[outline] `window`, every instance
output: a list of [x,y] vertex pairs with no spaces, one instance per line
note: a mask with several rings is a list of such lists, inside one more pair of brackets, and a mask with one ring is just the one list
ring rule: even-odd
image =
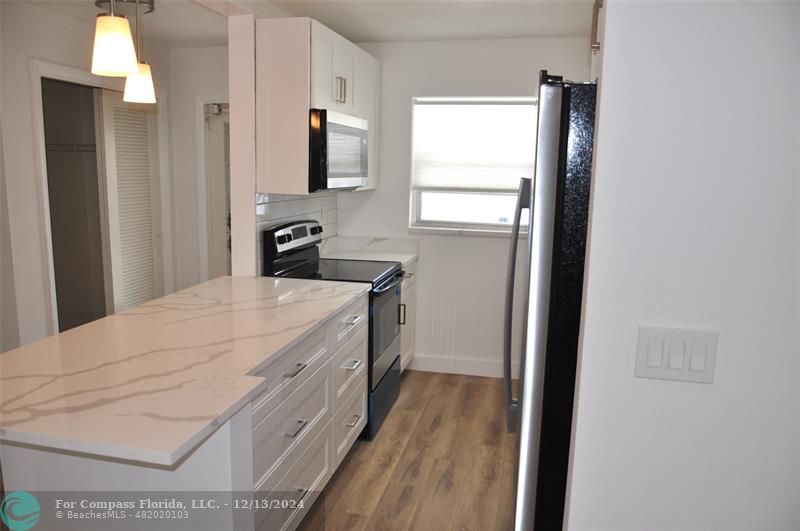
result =
[[448,229],[505,232],[512,225],[520,177],[533,177],[537,117],[535,100],[516,98],[478,98],[462,99],[418,98],[414,100],[413,117],[412,211],[411,228]]

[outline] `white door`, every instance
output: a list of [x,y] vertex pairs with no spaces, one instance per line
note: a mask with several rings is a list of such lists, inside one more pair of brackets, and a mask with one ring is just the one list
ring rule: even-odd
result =
[[107,203],[107,223],[113,290],[114,311],[118,312],[163,295],[163,273],[158,158],[157,119],[156,106],[124,103],[121,93],[103,89],[101,100],[101,131],[98,140],[102,145],[105,196]]

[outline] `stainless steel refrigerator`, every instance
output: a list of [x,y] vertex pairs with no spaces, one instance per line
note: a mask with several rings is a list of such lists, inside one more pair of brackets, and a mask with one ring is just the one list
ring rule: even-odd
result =
[[[505,313],[504,370],[506,388],[508,429],[517,433],[517,463],[515,531],[552,531],[562,529],[567,485],[585,260],[596,102],[596,84],[572,83],[542,70],[540,74],[535,178],[521,180],[510,248]],[[521,268],[516,268],[521,222],[525,214],[528,218],[526,254]],[[521,352],[514,352],[512,337],[515,321],[522,331]],[[523,294],[520,316],[514,313],[515,284]],[[512,361],[519,359],[519,382],[512,381]]]

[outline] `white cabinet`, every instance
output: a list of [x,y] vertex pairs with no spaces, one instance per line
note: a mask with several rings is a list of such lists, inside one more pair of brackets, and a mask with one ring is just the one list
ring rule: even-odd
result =
[[312,63],[312,79],[311,106],[315,108],[333,109],[346,114],[356,114],[354,100],[354,90],[356,63],[356,56],[360,50],[356,46],[323,25],[315,21],[311,21]]
[[405,324],[401,329],[401,370],[408,368],[414,356],[415,352],[416,322],[416,260],[406,266],[403,281],[401,287],[401,304],[404,305]]
[[376,189],[378,184],[378,175],[380,122],[380,89],[381,63],[367,54],[361,54],[355,62],[355,77],[352,97],[354,102],[356,115],[368,121],[369,132],[368,143],[368,177],[366,186],[357,189],[359,191]]
[[259,498],[295,501],[302,499],[305,506],[287,510],[255,512],[256,529],[294,529],[355,442],[367,422],[368,299],[365,294],[316,331],[286,352],[256,375],[268,380],[266,390],[251,402],[252,417],[253,487]]
[[260,19],[256,21],[256,158],[257,192],[308,195],[309,112],[311,108],[328,109],[367,120],[369,129],[368,160],[368,184],[361,189],[373,189],[377,186],[380,83],[380,62],[357,46],[318,22],[308,18],[286,18],[282,19]]

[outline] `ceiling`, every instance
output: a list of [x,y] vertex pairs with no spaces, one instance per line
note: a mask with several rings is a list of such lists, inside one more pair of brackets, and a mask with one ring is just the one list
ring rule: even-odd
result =
[[[167,49],[172,48],[217,46],[227,46],[227,21],[225,17],[206,8],[191,0],[156,0],[155,11],[142,17],[143,36],[145,41],[145,48],[154,45]],[[101,10],[94,5],[94,0],[28,0],[32,3],[93,24],[96,16]],[[117,2],[117,11],[127,14],[133,20],[133,7]]]
[[[589,36],[592,14],[592,0],[298,0],[156,0],[156,11],[143,17],[143,32],[146,43],[165,48],[223,46],[227,44],[227,24],[225,14],[254,13],[256,17],[307,16],[317,19],[353,42],[378,42],[531,37]],[[92,0],[27,0],[37,5],[92,23],[99,10]],[[132,15],[131,6],[118,3],[118,10]]]
[[276,0],[272,2],[250,0],[236,2],[261,16],[259,9],[271,4],[294,16],[307,16],[317,19],[352,41],[357,42],[411,41],[430,40],[533,37],[590,36],[593,0],[522,0],[516,1],[494,0],[446,0],[432,1],[410,0]]

